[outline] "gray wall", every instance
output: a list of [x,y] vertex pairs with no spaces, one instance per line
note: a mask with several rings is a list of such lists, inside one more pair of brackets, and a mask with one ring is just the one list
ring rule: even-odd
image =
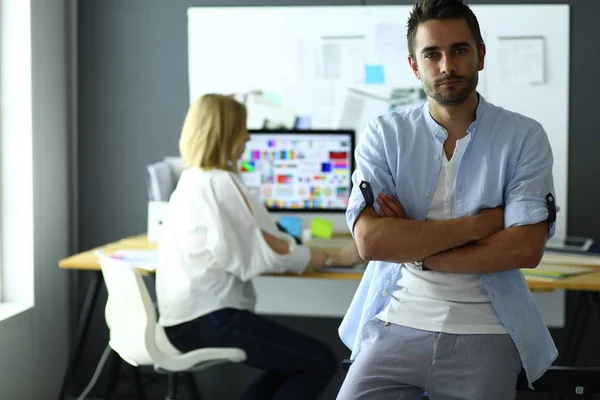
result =
[[[69,342],[68,319],[68,274],[57,268],[57,261],[68,254],[68,199],[69,193],[67,163],[68,114],[67,109],[67,64],[68,50],[66,46],[67,25],[65,0],[39,1],[33,0],[31,6],[32,46],[33,147],[34,199],[34,244],[35,308],[0,323],[0,348],[2,352],[0,359],[0,399],[46,400],[57,395],[66,361]],[[19,166],[14,166],[16,174]]]
[[[79,246],[81,250],[145,231],[146,213],[145,165],[168,154],[176,155],[180,128],[188,105],[187,62],[187,7],[203,5],[314,5],[326,3],[321,1],[182,0],[173,1],[155,0],[92,0],[79,3],[79,136]],[[596,154],[600,144],[595,121],[598,85],[593,68],[600,64],[600,51],[598,46],[583,45],[585,40],[597,37],[596,16],[600,14],[600,2],[593,0],[569,0],[572,6],[571,37],[569,210],[568,230],[570,234],[590,236],[600,240],[600,219],[592,211],[600,191],[600,181],[596,177],[600,162]],[[297,327],[335,346],[341,358],[348,355],[336,336],[338,321],[334,319],[304,319],[278,318],[281,322]],[[106,343],[106,330],[101,315],[97,315],[92,328],[93,332],[86,354],[86,366],[81,371],[80,379],[89,379],[93,367]],[[410,4],[411,1],[340,1],[327,1],[326,4]],[[243,384],[250,373],[235,368],[232,376],[239,376],[239,385]],[[515,4],[519,1],[475,1],[471,4]],[[565,3],[565,1],[523,1],[530,4]],[[552,331],[560,348],[563,331]],[[593,362],[589,351],[581,362]],[[233,383],[230,395],[240,392]],[[325,398],[331,398],[336,388],[332,388]],[[84,285],[86,279],[83,274],[80,279]]]

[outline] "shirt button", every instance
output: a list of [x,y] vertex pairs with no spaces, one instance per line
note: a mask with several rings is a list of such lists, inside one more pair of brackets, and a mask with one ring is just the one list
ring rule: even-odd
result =
[[388,295],[388,292],[387,291],[383,291],[382,294],[383,298],[384,297]]
[[440,156],[436,154],[434,157],[435,160],[439,160]]
[[430,198],[431,197],[430,193],[428,193],[424,196],[427,198]]

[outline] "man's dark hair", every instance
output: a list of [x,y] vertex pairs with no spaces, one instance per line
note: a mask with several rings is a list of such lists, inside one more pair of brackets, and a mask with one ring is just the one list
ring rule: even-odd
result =
[[461,0],[417,0],[410,14],[407,25],[407,33],[408,49],[411,57],[415,58],[414,47],[415,37],[418,25],[432,19],[438,19],[442,20],[453,19],[464,19],[470,28],[478,50],[482,47],[483,41],[478,21],[471,9]]

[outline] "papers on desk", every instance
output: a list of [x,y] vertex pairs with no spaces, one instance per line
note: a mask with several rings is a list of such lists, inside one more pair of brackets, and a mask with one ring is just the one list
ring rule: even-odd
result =
[[564,265],[585,266],[593,266],[600,267],[600,255],[593,253],[570,253],[554,252],[546,250],[541,261],[541,265],[554,264]]
[[549,277],[532,275],[524,274],[525,280],[528,282],[554,282],[560,279],[560,278],[553,277]]
[[364,273],[366,269],[367,265],[368,264],[359,264],[349,267],[326,267],[318,269],[317,272],[324,272],[345,273]]
[[157,262],[157,250],[124,249],[117,251],[110,256],[112,257],[130,263],[137,268],[153,272],[155,271]]
[[522,269],[521,271],[527,280],[536,281],[553,281],[571,276],[588,273],[593,271],[597,268],[591,267],[581,267],[568,265],[552,264],[540,264],[536,269]]
[[326,240],[328,239],[312,238],[303,243],[309,247],[323,249],[338,249],[342,248],[347,245],[352,238],[350,237],[333,237],[332,239]]

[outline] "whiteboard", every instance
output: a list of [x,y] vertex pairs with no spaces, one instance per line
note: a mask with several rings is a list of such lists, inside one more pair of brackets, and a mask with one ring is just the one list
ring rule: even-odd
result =
[[[414,78],[407,63],[406,24],[411,6],[237,7],[200,7],[188,9],[188,48],[190,102],[205,93],[246,93],[259,90],[262,94],[246,96],[249,128],[272,127],[266,123],[286,126],[300,120],[312,128],[350,128],[356,130],[358,139],[368,120],[388,110],[390,106],[403,107],[423,102],[419,81]],[[566,235],[567,205],[569,71],[569,5],[472,5],[472,9],[478,18],[487,49],[486,64],[480,75],[478,90],[489,102],[536,119],[543,125],[549,136],[554,155],[554,175],[557,203],[561,209],[557,217],[557,235]],[[524,72],[522,67],[530,64],[525,57],[535,57],[539,68]],[[527,50],[526,43],[517,41],[524,38],[543,39],[531,41],[534,50]]]

